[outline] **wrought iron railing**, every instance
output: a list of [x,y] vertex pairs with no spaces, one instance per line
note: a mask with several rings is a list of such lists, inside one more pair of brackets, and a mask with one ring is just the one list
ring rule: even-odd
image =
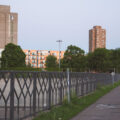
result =
[[[98,74],[90,73],[69,73],[69,85],[68,82],[68,74],[65,72],[26,72],[6,71],[0,71],[0,120],[22,120],[28,117],[33,116],[39,112],[45,110],[47,110],[51,108],[51,106],[60,105],[64,99],[68,94],[68,89],[70,89],[70,95],[75,94],[78,96],[83,96],[96,90],[96,85],[100,84],[103,85],[112,84],[112,78],[111,74],[102,74],[96,73]],[[120,80],[120,75],[116,74],[114,77],[115,82],[116,81]]]

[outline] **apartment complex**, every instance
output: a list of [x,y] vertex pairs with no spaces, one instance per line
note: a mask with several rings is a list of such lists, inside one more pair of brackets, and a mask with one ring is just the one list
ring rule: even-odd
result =
[[93,52],[96,48],[106,48],[106,31],[104,28],[103,30],[101,26],[94,26],[93,29],[89,30],[89,52]]
[[17,44],[17,36],[18,22],[18,14],[16,13],[11,13],[10,10],[10,6],[0,5],[0,49],[4,49],[5,48],[5,44],[6,45],[9,43]]
[[[23,50],[26,55],[26,65],[29,65],[29,63],[32,67],[37,68],[45,68],[45,62],[48,55],[54,55],[59,61],[59,51],[55,51],[41,50]],[[60,58],[63,58],[64,54],[64,51],[61,51],[60,54]]]

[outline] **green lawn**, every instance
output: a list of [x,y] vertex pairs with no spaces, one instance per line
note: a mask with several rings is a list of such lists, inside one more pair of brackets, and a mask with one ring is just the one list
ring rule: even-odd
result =
[[120,82],[116,83],[115,82],[114,86],[111,85],[97,88],[97,90],[93,93],[83,97],[79,98],[78,98],[74,95],[75,96],[71,98],[71,103],[69,104],[68,105],[67,100],[65,100],[63,101],[63,105],[62,105],[58,107],[54,107],[48,112],[41,112],[38,117],[37,117],[33,120],[68,120],[73,117],[86,108],[90,105],[97,101],[100,97],[104,96],[105,94],[109,92],[113,89],[120,85]]

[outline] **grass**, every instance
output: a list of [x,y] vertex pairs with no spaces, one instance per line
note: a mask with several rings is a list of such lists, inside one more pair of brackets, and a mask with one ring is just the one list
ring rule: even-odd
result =
[[97,101],[100,97],[104,96],[105,94],[109,92],[113,89],[120,85],[120,82],[116,83],[115,82],[114,86],[112,85],[110,85],[102,87],[98,87],[96,91],[93,93],[83,97],[79,98],[75,96],[71,98],[71,103],[69,104],[68,105],[67,100],[65,100],[63,101],[63,105],[62,105],[58,107],[54,107],[48,112],[41,112],[38,117],[37,117],[34,119],[32,120],[68,120],[73,117],[86,108],[90,105]]

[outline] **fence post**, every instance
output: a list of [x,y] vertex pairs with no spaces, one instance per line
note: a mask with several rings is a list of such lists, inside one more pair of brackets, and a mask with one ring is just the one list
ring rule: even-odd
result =
[[62,104],[62,74],[64,73],[59,73],[60,77],[60,104]]
[[71,85],[70,81],[70,77],[69,68],[67,68],[67,77],[68,89],[68,103],[70,103],[70,83]]
[[36,111],[36,92],[37,88],[36,83],[36,73],[33,73],[33,113],[35,117]]
[[49,101],[48,109],[52,108],[51,107],[51,76],[49,72],[49,99],[48,103]]
[[93,78],[93,90],[91,91],[95,91],[97,87],[98,83],[98,80],[96,75],[94,74],[92,74]]
[[84,76],[81,83],[81,96],[84,96],[84,80],[83,82]]
[[98,83],[97,85],[97,81],[96,78],[93,82],[94,88],[93,87],[94,90],[92,91],[95,91],[97,87]]
[[94,80],[93,75],[90,74],[90,82],[89,80],[90,84],[90,94],[92,92],[94,88],[93,89],[94,85]]
[[87,78],[86,81],[86,96],[88,93],[88,79],[90,78]]
[[115,73],[113,72],[111,73],[112,79],[112,83],[114,86],[115,79],[114,79],[115,77]]
[[14,77],[13,72],[10,72],[10,120],[14,120]]
[[78,89],[78,76],[75,77],[77,77],[76,82],[76,95],[79,96]]
[[97,80],[96,76],[93,74],[92,73],[92,78],[91,89],[92,87],[91,91],[95,91],[96,90]]

